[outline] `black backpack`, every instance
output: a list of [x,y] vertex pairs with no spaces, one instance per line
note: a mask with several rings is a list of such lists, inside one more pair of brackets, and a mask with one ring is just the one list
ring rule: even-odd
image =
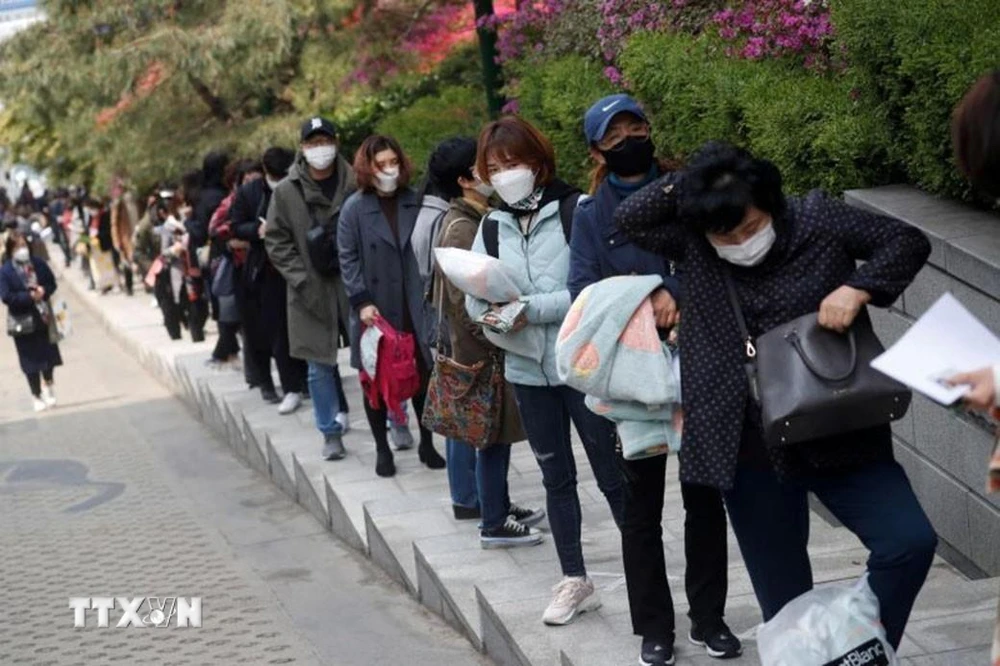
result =
[[[583,195],[577,192],[561,200],[559,206],[559,212],[560,220],[566,242],[570,243],[574,213]],[[488,255],[498,259],[499,249],[499,221],[489,214],[482,223],[483,242]]]

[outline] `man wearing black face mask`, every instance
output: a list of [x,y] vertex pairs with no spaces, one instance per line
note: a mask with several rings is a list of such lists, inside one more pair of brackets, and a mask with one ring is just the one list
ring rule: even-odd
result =
[[[647,118],[636,101],[623,94],[603,98],[587,111],[583,124],[595,168],[591,189],[594,196],[581,202],[574,216],[568,286],[574,300],[589,284],[617,275],[660,275],[664,284],[651,297],[658,328],[664,333],[679,322],[680,281],[665,258],[637,247],[614,223],[614,211],[624,199],[673,168],[671,164],[657,161]],[[674,663],[674,611],[666,572],[661,528],[667,456],[626,461],[626,494],[622,532],[623,558],[634,634],[643,637],[639,663],[649,666],[667,666]],[[743,647],[723,621],[727,591],[727,520],[720,492],[712,487],[682,484],[681,492],[685,513],[686,590],[692,627],[689,640],[717,658],[738,657]]]

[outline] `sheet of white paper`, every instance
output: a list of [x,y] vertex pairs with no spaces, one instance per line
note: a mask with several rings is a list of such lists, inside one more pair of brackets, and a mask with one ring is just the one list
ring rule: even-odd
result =
[[889,349],[871,362],[871,366],[896,380],[944,405],[952,404],[968,391],[968,387],[948,387],[941,380],[957,373],[974,370],[1000,363],[1000,339],[972,315],[952,294],[946,293]]

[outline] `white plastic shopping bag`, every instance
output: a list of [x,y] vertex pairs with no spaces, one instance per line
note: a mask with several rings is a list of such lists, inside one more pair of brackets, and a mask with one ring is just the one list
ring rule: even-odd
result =
[[490,303],[500,304],[518,300],[522,292],[510,270],[496,258],[470,251],[456,248],[436,248],[434,251],[437,264],[450,281],[462,292]]
[[70,337],[73,331],[72,321],[68,307],[66,303],[62,298],[54,297],[50,303],[60,340]]
[[830,585],[812,590],[794,599],[773,618],[758,629],[757,637],[761,666],[898,666],[899,662],[887,639],[880,621],[879,604],[869,585],[867,574],[854,585]]

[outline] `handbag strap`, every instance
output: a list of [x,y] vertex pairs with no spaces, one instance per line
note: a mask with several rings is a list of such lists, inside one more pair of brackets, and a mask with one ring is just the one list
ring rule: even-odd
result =
[[751,397],[757,405],[761,404],[761,396],[756,361],[757,351],[753,337],[749,331],[734,282],[728,269],[723,268],[723,277],[726,284],[727,294],[738,324],[744,346],[744,367],[747,377]]
[[753,338],[749,332],[736,289],[735,284],[728,270],[724,270],[723,274],[726,285],[728,297],[736,318],[745,347],[744,351],[746,358],[750,361],[756,358],[757,351]]
[[845,381],[855,374],[858,362],[858,354],[856,337],[854,329],[850,328],[847,333],[850,349],[850,359],[849,368],[843,373],[839,375],[832,375],[824,373],[809,357],[803,347],[797,332],[793,331],[786,336],[786,340],[790,343],[799,355],[806,366],[814,375],[827,382],[834,383]]

